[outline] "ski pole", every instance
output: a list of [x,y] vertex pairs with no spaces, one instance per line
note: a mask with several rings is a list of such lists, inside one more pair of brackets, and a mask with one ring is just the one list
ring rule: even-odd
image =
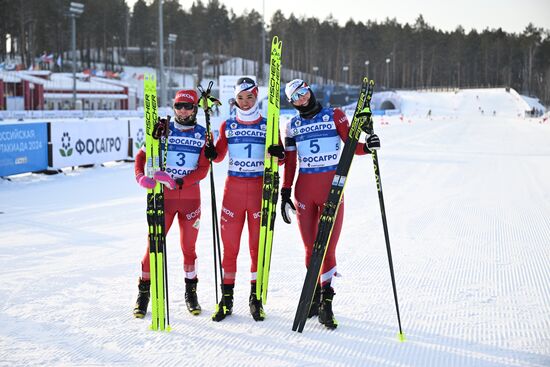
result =
[[[392,256],[389,237],[383,194],[378,158],[376,149],[371,151],[373,161],[374,171],[378,194],[382,220],[386,247],[392,284],[394,298],[399,328],[398,340],[405,341],[405,336],[402,330],[402,328],[397,293]],[[367,122],[364,131],[369,135],[373,133],[373,122],[370,110],[368,113]],[[375,83],[372,80],[371,83]]]
[[[168,274],[166,237],[165,224],[164,220],[160,224],[162,229],[161,232],[163,234],[161,237],[161,247],[163,259],[164,285],[165,290],[164,293],[166,301],[166,330],[171,331],[170,323],[169,318],[169,301],[168,278]],[[165,136],[163,136],[164,148],[164,155],[159,154],[162,160],[161,165],[161,170],[165,172],[166,166],[168,146],[168,140],[169,126],[171,117],[167,115],[167,127],[165,130]],[[162,188],[162,195],[163,201],[162,206],[164,212],[164,188]],[[163,145],[159,144],[159,149]]]
[[[219,267],[220,281],[220,285],[222,293],[222,300],[223,298],[223,275],[221,257],[220,236],[217,215],[217,209],[213,170],[213,163],[210,159],[210,181],[211,203],[212,218],[213,238],[214,267],[215,279],[215,284],[217,284],[218,267]],[[212,145],[213,143],[210,120],[210,112],[209,101],[214,101],[212,102],[222,105],[219,101],[210,96],[211,89],[213,85],[213,81],[210,81],[206,90],[206,92],[200,84],[197,88],[201,94],[202,107],[204,111],[205,115],[206,126],[208,143]],[[219,303],[218,288],[215,286],[216,306]]]

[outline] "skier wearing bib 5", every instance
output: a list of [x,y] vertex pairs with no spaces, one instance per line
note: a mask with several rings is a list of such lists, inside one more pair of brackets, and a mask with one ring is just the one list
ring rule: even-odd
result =
[[[227,316],[232,314],[233,296],[237,267],[237,260],[243,228],[246,218],[248,226],[248,242],[251,261],[251,291],[249,301],[250,312],[256,322],[264,320],[265,315],[261,301],[256,299],[256,278],[261,209],[266,131],[267,123],[265,118],[261,116],[257,99],[258,95],[258,88],[254,80],[244,77],[238,80],[235,86],[235,102],[236,116],[228,119],[221,124],[219,138],[214,146],[206,145],[206,157],[220,163],[229,152],[229,159],[228,176],[225,183],[221,215],[221,234],[223,245],[223,295],[217,311],[211,318],[215,321],[221,321]],[[282,144],[268,146],[268,153],[278,158],[281,165],[284,158],[284,149]]]
[[[349,133],[349,123],[346,116],[341,109],[329,107],[323,108],[306,82],[300,79],[296,79],[286,84],[285,93],[288,100],[299,113],[286,124],[285,149],[286,157],[283,183],[281,191],[281,209],[283,220],[287,223],[291,223],[290,210],[297,214],[297,221],[305,249],[305,265],[308,267],[317,233],[318,226],[324,203],[327,199],[339,160],[341,145],[347,140]],[[337,328],[337,323],[332,310],[332,301],[335,294],[331,284],[333,278],[337,273],[335,251],[342,226],[344,211],[344,205],[342,197],[320,274],[320,282],[317,286],[308,317],[318,316],[319,322],[331,329]],[[364,143],[358,144],[354,154],[360,155],[370,153],[370,149],[379,149],[380,143],[378,136],[371,134]],[[295,205],[291,199],[291,193],[297,162],[299,162],[299,173],[295,187]]]
[[[197,123],[196,117],[198,109],[198,94],[193,90],[181,90],[176,93],[173,105],[175,119],[171,121],[159,118],[153,133],[156,138],[162,138],[160,156],[164,158],[164,139],[168,139],[165,171],[158,171],[152,178],[145,175],[144,170],[146,159],[145,146],[136,154],[135,165],[135,174],[138,184],[145,188],[154,188],[157,182],[163,183],[166,187],[164,191],[165,231],[168,232],[177,214],[180,233],[180,246],[183,253],[183,263],[186,287],[185,298],[188,311],[194,315],[200,314],[202,308],[198,302],[196,290],[198,281],[196,269],[196,253],[195,248],[200,222],[201,212],[200,189],[199,181],[206,177],[209,167],[209,162],[204,153],[206,138],[206,129]],[[139,292],[134,311],[134,316],[141,319],[146,315],[150,294],[150,272],[149,243],[146,252],[141,262],[142,274],[139,280]]]

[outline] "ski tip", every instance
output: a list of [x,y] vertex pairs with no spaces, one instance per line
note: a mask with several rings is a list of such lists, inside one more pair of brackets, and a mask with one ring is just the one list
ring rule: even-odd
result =
[[401,342],[405,342],[406,340],[405,334],[401,332],[397,335],[399,341]]
[[278,36],[274,36],[272,40],[272,49],[278,49],[278,52],[280,52],[280,50],[282,47],[282,42],[279,38]]
[[168,324],[165,330],[167,332],[171,332],[172,330],[171,326],[169,325]]

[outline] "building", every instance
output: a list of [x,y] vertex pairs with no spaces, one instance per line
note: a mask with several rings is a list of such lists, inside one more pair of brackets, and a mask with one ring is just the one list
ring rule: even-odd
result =
[[[42,70],[38,71],[0,71],[0,110],[63,110],[72,109],[73,99],[73,79],[71,73],[53,73],[49,71]],[[136,108],[136,90],[128,84],[118,80],[96,77],[80,73],[76,77],[76,110],[127,110]]]

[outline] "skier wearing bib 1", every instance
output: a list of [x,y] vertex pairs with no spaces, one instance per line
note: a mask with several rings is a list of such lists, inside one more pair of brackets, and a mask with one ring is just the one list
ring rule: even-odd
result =
[[[301,79],[296,79],[286,84],[285,93],[288,100],[299,113],[288,122],[286,127],[285,150],[286,154],[284,176],[281,192],[281,209],[283,220],[287,223],[291,223],[289,211],[297,212],[297,221],[305,249],[305,263],[307,268],[311,256],[324,203],[327,199],[339,160],[341,145],[347,140],[349,132],[349,123],[343,111],[332,107],[323,108],[316,100],[312,89]],[[344,207],[343,198],[340,205],[321,270],[320,284],[317,286],[308,317],[318,315],[319,321],[330,329],[337,328],[337,323],[332,310],[334,291],[331,285],[333,276],[337,274],[335,251],[342,226]],[[380,147],[378,136],[371,134],[364,143],[358,144],[355,154],[362,155]],[[295,188],[295,206],[291,199],[291,190],[294,180],[297,161],[299,162],[299,173]]]
[[[203,153],[206,140],[206,129],[202,126],[197,124],[196,117],[198,109],[198,94],[193,90],[181,90],[176,93],[173,105],[175,119],[169,123],[167,119],[160,119],[156,125],[153,133],[156,138],[161,138],[161,150],[164,148],[164,139],[168,139],[168,145],[165,171],[158,171],[153,178],[144,175],[144,168],[146,161],[145,146],[136,154],[135,165],[135,173],[137,182],[144,188],[154,188],[157,181],[165,184],[164,194],[165,226],[167,234],[177,213],[180,232],[180,244],[183,254],[183,263],[186,287],[185,298],[188,311],[194,315],[200,314],[201,308],[198,302],[196,290],[198,280],[196,270],[196,257],[195,247],[198,234],[201,213],[200,190],[199,181],[206,177],[209,167],[209,162]],[[150,277],[149,244],[142,260],[142,273],[139,283],[139,293],[134,310],[134,317],[143,318],[147,311],[150,293]],[[164,149],[160,156],[164,157]]]
[[[238,80],[235,86],[236,116],[228,119],[221,124],[219,138],[214,146],[206,145],[206,157],[220,163],[229,152],[229,168],[224,190],[221,217],[221,234],[223,245],[223,295],[217,311],[211,318],[215,321],[220,321],[232,313],[234,284],[237,270],[237,259],[243,227],[246,219],[248,223],[248,239],[251,262],[251,291],[249,301],[250,312],[255,321],[263,321],[265,315],[261,301],[256,299],[256,278],[261,209],[266,130],[266,119],[260,115],[259,107],[257,99],[258,88],[253,79],[243,77]],[[284,158],[284,147],[280,144],[268,146],[268,153],[279,158],[281,165]]]

